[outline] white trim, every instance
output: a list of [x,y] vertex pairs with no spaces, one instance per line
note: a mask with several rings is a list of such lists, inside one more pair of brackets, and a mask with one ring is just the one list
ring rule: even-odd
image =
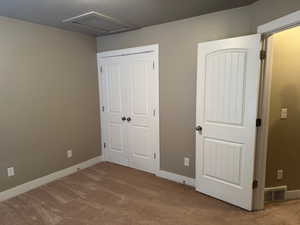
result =
[[[98,52],[97,55],[97,60],[98,78],[98,91],[99,95],[100,119],[100,125],[101,131],[104,131],[105,129],[105,115],[102,110],[102,106],[103,108],[105,106],[103,90],[102,86],[103,84],[101,77],[101,72],[102,68],[100,64],[99,65],[100,56]],[[104,144],[106,139],[106,133],[101,132],[100,140],[101,146],[101,152],[104,161],[107,161],[107,157],[106,155],[105,148]]]
[[300,190],[289,190],[291,191],[287,191],[286,194],[286,200],[289,200],[300,199]]
[[270,105],[271,89],[272,79],[273,57],[273,36],[268,38],[266,45],[267,56],[265,66],[262,77],[261,83],[260,98],[259,113],[258,117],[262,119],[262,124],[258,131],[257,138],[256,161],[256,169],[255,167],[256,175],[256,179],[259,181],[257,190],[253,193],[255,194],[254,199],[254,210],[260,210],[264,209],[264,193],[265,187],[266,167],[267,153],[268,139],[269,121]]
[[270,187],[264,189],[265,192],[271,191],[275,191],[282,190],[287,191],[287,186],[285,185],[282,186]]
[[154,118],[154,151],[156,155],[155,163],[154,174],[158,173],[160,169],[160,131],[159,120],[160,116],[159,103],[159,44],[153,44],[155,45],[150,45],[138,47],[123,49],[103,52],[97,53],[98,77],[98,84],[100,99],[101,124],[101,136],[102,144],[101,144],[103,151],[104,160],[108,161],[107,160],[107,156],[106,151],[104,147],[104,143],[107,138],[106,130],[105,125],[105,113],[102,112],[102,106],[105,106],[106,104],[103,97],[104,95],[102,86],[101,75],[101,59],[112,57],[131,55],[136,54],[149,53],[153,53],[154,57],[155,67],[154,102],[155,113],[156,115]]
[[265,33],[270,33],[293,26],[300,23],[300,10],[297,11],[288,15],[274,20],[268,23],[258,26],[257,31],[257,32],[262,34]]
[[99,163],[103,161],[102,155],[94,158],[89,160],[70,167],[36,179],[32,181],[26,183],[2,192],[0,192],[0,202],[12,198],[16,196],[24,193],[56,180],[74,173],[78,171],[79,170],[87,168]]
[[158,175],[157,176],[168,180],[173,181],[177,183],[186,184],[186,185],[194,187],[195,185],[195,179],[184,176],[169,172],[161,170],[160,169],[156,175]]
[[116,50],[108,51],[97,53],[98,59],[111,57],[122,56],[128,55],[145,53],[150,52],[157,52],[158,54],[159,48],[159,44],[155,44],[153,45],[142,46],[138,47],[130,48]]

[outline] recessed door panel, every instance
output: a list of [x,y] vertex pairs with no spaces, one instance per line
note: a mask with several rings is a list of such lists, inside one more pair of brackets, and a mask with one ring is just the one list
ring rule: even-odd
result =
[[146,127],[132,126],[130,129],[130,136],[135,140],[134,144],[130,145],[130,150],[133,157],[138,157],[147,160],[150,154],[151,155],[152,154],[151,147],[151,140],[149,140],[149,129]]
[[137,60],[132,64],[131,90],[132,94],[131,92],[132,101],[131,110],[134,115],[140,115],[147,116],[149,113],[149,78],[150,80],[149,73],[149,62],[142,60],[141,61]]
[[110,149],[111,151],[122,152],[124,151],[124,137],[123,129],[122,125],[118,124],[111,123],[110,126],[109,131],[110,129]]
[[109,103],[109,109],[110,113],[115,113],[120,114],[122,111],[122,91],[121,86],[122,88],[121,77],[121,65],[117,63],[110,64],[112,65],[107,66],[108,79]]
[[243,121],[245,93],[245,72],[247,60],[247,49],[228,49],[226,50],[221,50],[207,55],[207,61],[206,74],[210,74],[206,78],[206,87],[215,87],[215,89],[210,88],[206,89],[205,108],[205,114],[206,120],[211,122],[238,125],[242,125]]
[[202,162],[203,166],[204,176],[212,179],[218,182],[223,182],[230,185],[230,184],[240,188],[241,176],[241,160],[243,145],[238,143],[234,143],[210,138],[204,138],[204,157]]

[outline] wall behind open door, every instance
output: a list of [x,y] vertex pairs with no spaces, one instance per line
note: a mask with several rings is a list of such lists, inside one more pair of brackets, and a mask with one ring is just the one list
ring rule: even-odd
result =
[[[270,114],[268,147],[267,158],[266,187],[272,187],[284,185],[287,185],[288,190],[300,189],[299,171],[300,171],[300,143],[299,135],[300,129],[300,108],[299,104],[300,100],[300,92],[299,88],[300,82],[300,69],[299,65],[300,45],[300,27],[296,27],[273,35],[273,58],[272,81],[270,103]],[[286,119],[281,119],[281,109],[286,108],[288,111]],[[283,179],[277,179],[277,170],[283,170]]]

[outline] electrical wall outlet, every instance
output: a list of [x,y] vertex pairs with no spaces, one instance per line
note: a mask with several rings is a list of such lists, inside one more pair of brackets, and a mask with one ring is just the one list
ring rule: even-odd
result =
[[277,171],[277,180],[282,180],[283,178],[283,171],[284,170],[280,169],[278,170]]
[[7,173],[8,177],[14,176],[15,174],[14,167],[9,167],[11,168],[7,168]]
[[185,167],[189,167],[189,159],[190,158],[186,157],[184,159],[184,165]]
[[71,158],[73,154],[72,155],[72,150],[68,150],[67,153],[67,157],[70,158]]

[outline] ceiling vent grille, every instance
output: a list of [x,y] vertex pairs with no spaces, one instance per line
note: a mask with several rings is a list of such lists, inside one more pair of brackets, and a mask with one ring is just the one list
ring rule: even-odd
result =
[[63,23],[67,23],[85,28],[93,31],[100,35],[106,35],[118,33],[132,30],[139,29],[140,27],[130,24],[125,23],[117,19],[97,12],[93,11],[86,13],[73,17],[63,20]]

